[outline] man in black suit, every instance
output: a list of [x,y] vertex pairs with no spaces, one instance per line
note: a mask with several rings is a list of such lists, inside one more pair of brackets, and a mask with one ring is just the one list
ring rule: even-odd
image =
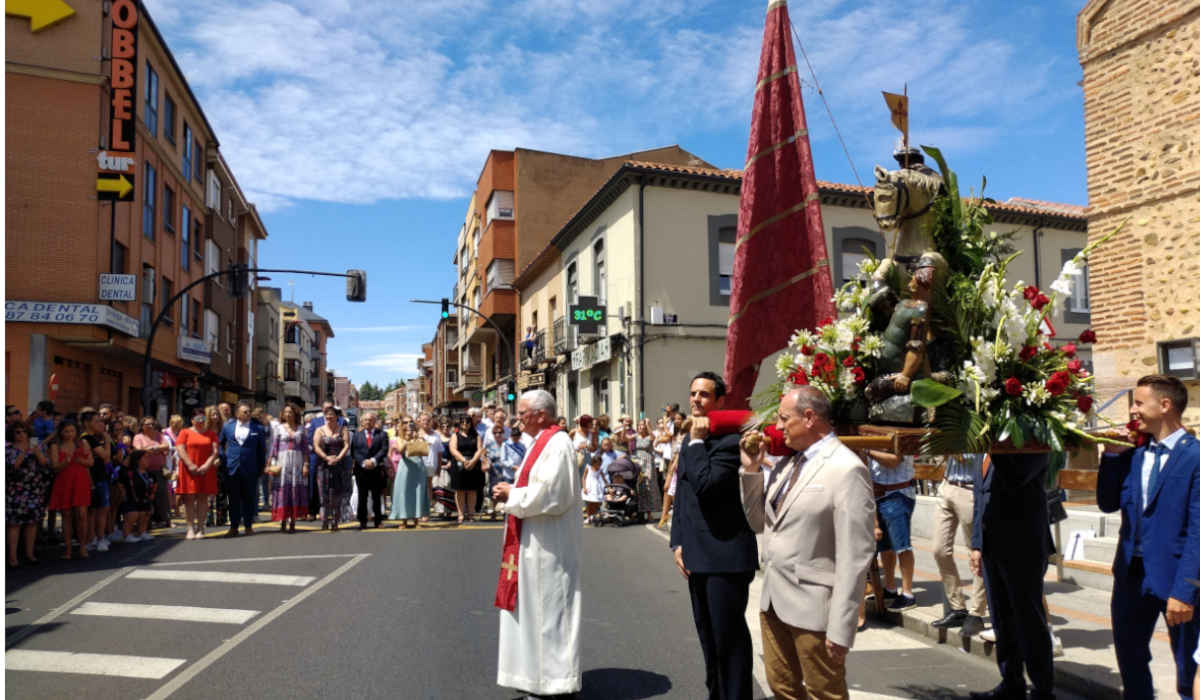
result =
[[1054,679],[1052,646],[1043,599],[1043,583],[1053,545],[1050,533],[1046,494],[1044,488],[1048,459],[1046,454],[1010,454],[984,457],[981,469],[982,478],[975,482],[974,523],[971,541],[971,567],[975,576],[984,576],[996,640],[995,655],[1002,678],[1001,683],[990,691],[970,694],[972,700],[1025,700],[1025,672],[1033,685],[1031,700],[1052,700]]
[[357,514],[361,529],[366,530],[368,517],[367,503],[368,495],[372,500],[375,515],[374,522],[376,528],[380,527],[384,518],[382,510],[382,498],[387,479],[385,468],[385,461],[389,446],[388,434],[376,427],[376,413],[368,412],[361,419],[362,427],[351,439],[351,453],[354,465],[353,470],[358,492]]
[[670,542],[676,564],[688,583],[694,619],[703,653],[710,700],[749,700],[752,696],[752,642],[745,618],[750,584],[758,567],[757,542],[742,510],[739,486],[739,433],[715,437],[709,434],[708,412],[722,406],[726,390],[724,379],[712,372],[701,372],[691,382],[689,394],[692,425],[678,460],[674,518]]

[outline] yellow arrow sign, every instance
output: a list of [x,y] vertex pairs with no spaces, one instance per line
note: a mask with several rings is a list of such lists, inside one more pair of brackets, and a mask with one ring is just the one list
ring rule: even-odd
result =
[[31,31],[36,33],[65,19],[75,14],[73,9],[61,0],[6,0],[6,15],[30,18]]
[[132,191],[133,186],[124,175],[120,175],[117,179],[105,178],[99,178],[97,181],[97,192],[115,192],[118,198],[123,199]]

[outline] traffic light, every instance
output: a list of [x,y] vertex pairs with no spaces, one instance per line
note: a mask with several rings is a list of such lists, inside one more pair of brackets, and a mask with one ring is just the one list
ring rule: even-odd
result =
[[445,319],[449,318],[450,314],[449,309],[449,300],[446,298],[441,298],[441,318]]
[[367,291],[367,278],[365,270],[355,269],[348,269],[346,275],[347,275],[346,290],[346,300],[354,302],[365,302]]
[[249,278],[248,265],[241,263],[233,263],[227,272],[230,280],[230,295],[234,298],[240,298],[246,295],[249,290]]
[[507,402],[511,403],[515,401],[517,397],[515,392],[514,392],[511,383],[506,386],[506,396]]

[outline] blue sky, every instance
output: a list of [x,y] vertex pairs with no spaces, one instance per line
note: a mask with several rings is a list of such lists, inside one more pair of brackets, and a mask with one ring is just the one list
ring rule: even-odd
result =
[[[260,209],[270,235],[260,248],[260,265],[337,271],[356,266],[369,271],[368,303],[348,304],[340,279],[275,276],[271,282],[298,301],[311,300],[334,326],[329,365],[358,383],[412,376],[421,344],[431,338],[439,310],[406,300],[447,296],[454,280],[453,247],[469,196],[489,149],[522,147],[598,157],[676,143],[721,167],[738,168],[744,160],[766,2],[722,0],[520,0],[512,2],[481,0],[211,0],[145,0],[202,104],[241,186]],[[861,177],[869,178],[874,163],[887,164],[896,138],[879,90],[899,91],[908,82],[912,141],[940,146],[965,186],[988,178],[988,194],[1086,204],[1081,76],[1074,45],[1075,16],[1083,1],[997,2],[811,0],[792,4],[789,11]],[[817,178],[854,184],[856,178],[798,52]]]

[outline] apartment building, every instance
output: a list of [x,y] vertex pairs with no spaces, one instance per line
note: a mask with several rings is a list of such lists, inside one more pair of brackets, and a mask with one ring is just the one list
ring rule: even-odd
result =
[[454,261],[458,271],[453,298],[459,303],[477,310],[492,323],[475,314],[459,311],[459,344],[458,383],[452,386],[472,405],[503,400],[503,389],[516,381],[517,347],[524,331],[515,324],[519,313],[518,291],[512,286],[515,277],[535,260],[564,222],[619,168],[622,162],[634,158],[697,166],[709,165],[676,145],[603,159],[595,159],[524,149],[490,151],[486,159],[457,237]]
[[[143,358],[154,318],[165,311],[150,353],[152,372],[148,392],[152,413],[160,419],[200,404],[238,397],[252,390],[238,349],[250,350],[252,323],[236,320],[226,292],[202,284],[168,305],[176,293],[232,257],[212,253],[211,240],[249,258],[265,230],[220,158],[217,137],[160,32],[143,6],[130,0],[104,3],[73,3],[70,16],[34,32],[29,19],[10,15],[6,20],[6,401],[27,408],[48,397],[64,412],[107,401],[129,412],[140,412],[145,388]],[[205,190],[210,171],[225,181],[227,194],[210,207]]]

